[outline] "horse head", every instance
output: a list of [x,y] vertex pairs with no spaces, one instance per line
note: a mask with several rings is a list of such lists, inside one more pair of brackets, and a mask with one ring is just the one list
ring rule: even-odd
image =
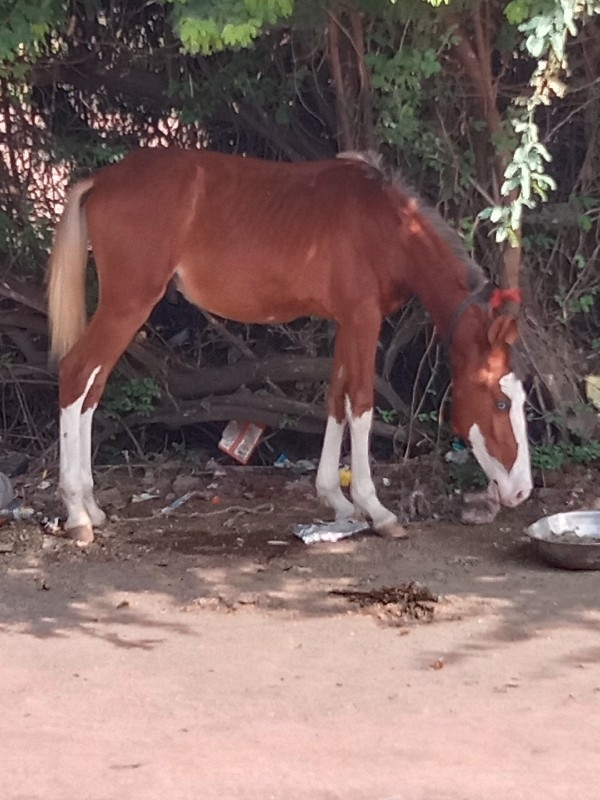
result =
[[500,290],[496,289],[484,308],[474,304],[468,314],[464,313],[456,326],[451,347],[453,366],[453,400],[452,421],[455,432],[470,443],[474,454],[490,482],[495,485],[500,502],[513,508],[528,498],[532,489],[532,481],[525,412],[525,393],[522,381],[516,370],[513,347],[519,336],[516,318],[503,312],[504,303],[518,301],[518,294],[513,290]]

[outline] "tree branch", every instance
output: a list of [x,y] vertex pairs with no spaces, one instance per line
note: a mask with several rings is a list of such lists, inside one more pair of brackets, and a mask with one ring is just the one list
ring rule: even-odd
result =
[[355,149],[349,112],[345,95],[340,52],[339,33],[339,21],[336,15],[330,10],[328,31],[329,35],[329,58],[331,66],[335,98],[337,125],[338,129],[337,134],[340,150],[351,150]]
[[[149,415],[132,414],[123,418],[122,425],[132,428],[150,424],[160,424],[170,428],[236,419],[240,421],[249,421],[275,428],[292,430],[306,433],[323,434],[326,421],[326,411],[324,407],[285,398],[253,394],[239,394],[207,397],[200,402],[189,401],[181,404],[177,410],[162,408],[156,409]],[[404,438],[404,428],[377,421],[373,424],[373,435],[388,439]],[[120,422],[107,422],[96,443],[100,444],[119,430]]]
[[46,314],[46,302],[40,287],[34,287],[33,289],[19,281],[6,277],[0,281],[0,298],[8,299],[18,303],[36,311]]

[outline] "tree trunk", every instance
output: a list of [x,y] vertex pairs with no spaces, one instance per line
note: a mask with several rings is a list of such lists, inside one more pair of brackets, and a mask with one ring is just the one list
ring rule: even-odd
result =
[[338,145],[340,150],[367,150],[372,148],[374,144],[371,86],[370,76],[365,57],[363,14],[356,8],[352,8],[347,11],[329,12],[329,58],[335,101]]
[[[549,404],[558,415],[558,426],[566,436],[567,430],[575,432],[583,426],[574,411],[581,403],[581,394],[578,388],[578,375],[574,367],[575,359],[567,340],[563,337],[549,345],[549,332],[542,322],[533,297],[524,316],[519,307],[511,303],[505,310],[521,317],[521,338],[530,368],[538,387],[540,406],[545,405],[540,392],[545,391],[549,396]],[[503,121],[498,104],[497,83],[492,74],[492,33],[488,15],[489,5],[479,2],[468,17],[448,14],[446,18],[457,39],[453,49],[454,59],[469,81],[473,94],[472,104],[474,111],[486,125],[490,150],[493,142],[503,141]],[[518,226],[515,242],[504,242],[498,280],[502,288],[516,288],[523,286],[526,296],[528,287],[522,268],[521,225]],[[509,205],[515,198],[515,193],[503,197],[500,192],[506,169],[511,160],[511,151],[497,147],[488,156],[492,168],[490,193],[495,203]],[[469,34],[467,25],[473,33]]]

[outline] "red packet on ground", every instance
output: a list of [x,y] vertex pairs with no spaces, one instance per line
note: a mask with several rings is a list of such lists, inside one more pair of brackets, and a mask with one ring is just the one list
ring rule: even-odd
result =
[[267,426],[250,422],[240,422],[233,420],[228,423],[223,431],[221,439],[219,443],[219,449],[226,453],[241,464],[247,464],[252,455],[259,443]]

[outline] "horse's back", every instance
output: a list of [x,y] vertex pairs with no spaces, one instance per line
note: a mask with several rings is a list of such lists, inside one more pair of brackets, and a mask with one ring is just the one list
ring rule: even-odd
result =
[[110,196],[113,202],[120,196],[136,197],[139,202],[153,200],[165,207],[164,200],[192,185],[208,203],[218,202],[251,208],[257,200],[270,202],[280,210],[285,202],[293,212],[301,209],[322,220],[327,213],[336,218],[350,205],[365,205],[385,199],[381,184],[371,165],[359,158],[331,159],[303,162],[278,162],[204,150],[188,150],[176,148],[143,148],[129,154],[118,163],[104,168],[96,174],[94,193]]
[[[143,260],[164,264],[165,270],[178,276],[182,289],[193,302],[223,316],[250,322],[277,322],[308,314],[338,318],[340,301],[345,308],[379,289],[378,271],[386,269],[386,259],[397,222],[388,195],[371,166],[356,159],[333,159],[299,163],[273,162],[201,150],[142,148],[97,174],[90,202],[90,226],[93,248],[107,251],[105,261],[114,260],[116,250],[139,251],[139,269],[148,269]],[[162,267],[157,274],[162,281]]]

